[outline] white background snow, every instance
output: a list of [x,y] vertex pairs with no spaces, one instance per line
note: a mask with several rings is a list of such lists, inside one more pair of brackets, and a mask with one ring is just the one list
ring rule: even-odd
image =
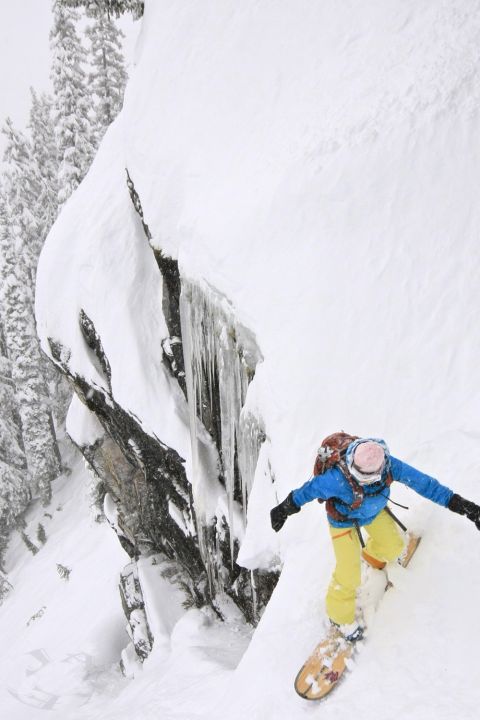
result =
[[[249,390],[248,405],[263,416],[268,436],[258,465],[241,559],[247,567],[282,559],[284,572],[251,642],[234,617],[224,627],[196,610],[161,621],[161,594],[170,592],[158,578],[156,615],[164,630],[154,652],[134,680],[123,679],[113,665],[126,641],[116,585],[118,572],[128,560],[109,528],[90,519],[81,469],[58,483],[47,545],[33,558],[16,537],[8,553],[8,572],[15,589],[0,611],[2,705],[13,720],[35,720],[47,713],[23,704],[41,690],[59,697],[49,714],[60,718],[290,719],[355,713],[356,718],[477,719],[480,704],[479,533],[471,523],[396,487],[392,496],[412,509],[401,518],[425,537],[409,569],[395,571],[395,588],[384,598],[351,674],[322,707],[308,704],[292,691],[295,674],[320,634],[325,619],[323,598],[333,561],[323,510],[315,502],[290,519],[279,537],[268,528],[270,507],[309,477],[315,449],[323,436],[338,429],[386,438],[394,454],[433,475],[468,498],[480,502],[479,348],[480,148],[480,3],[475,0],[257,1],[147,1],[124,110],[106,136],[94,165],[51,233],[40,263],[37,314],[41,336],[54,335],[72,348],[72,367],[101,385],[79,339],[76,319],[81,306],[93,317],[111,365],[115,398],[190,463],[187,416],[175,403],[158,354],[165,334],[158,271],[126,192],[124,169],[128,165],[156,244],[178,259],[183,275],[212,285],[232,302],[240,322],[254,331],[264,359]],[[57,576],[57,561],[73,569],[68,583]],[[269,461],[277,478],[274,487],[265,471]],[[27,626],[28,619],[45,605],[44,615]],[[37,507],[30,518],[33,527],[44,511]]]

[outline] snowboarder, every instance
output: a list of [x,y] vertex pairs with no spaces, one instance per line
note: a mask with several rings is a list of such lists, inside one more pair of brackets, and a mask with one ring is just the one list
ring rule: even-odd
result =
[[[327,593],[326,608],[331,623],[338,628],[344,637],[352,643],[362,638],[363,628],[355,619],[356,592],[361,583],[361,557],[374,568],[382,570],[388,562],[397,559],[402,552],[404,541],[393,516],[387,507],[392,480],[400,482],[432,501],[468,518],[480,529],[480,507],[457,494],[431,477],[390,455],[389,449],[383,440],[374,438],[356,438],[340,432],[324,440],[321,450],[326,463],[322,467],[316,464],[313,478],[289,494],[284,501],[271,510],[271,521],[273,529],[278,532],[291,514],[298,513],[304,504],[315,499],[325,501],[336,564]],[[338,439],[341,435],[345,448],[336,456],[327,442],[333,438]],[[360,527],[364,528],[369,537],[364,547]],[[328,460],[332,455],[335,462],[329,466]]]

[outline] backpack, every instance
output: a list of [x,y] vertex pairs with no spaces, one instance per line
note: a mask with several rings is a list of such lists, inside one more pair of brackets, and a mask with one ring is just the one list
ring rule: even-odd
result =
[[[317,476],[336,466],[339,468],[351,487],[353,494],[353,502],[349,505],[338,499],[334,498],[330,498],[326,502],[322,499],[317,499],[321,503],[325,502],[327,514],[336,521],[343,522],[349,519],[347,514],[342,513],[335,507],[335,501],[342,504],[346,509],[347,513],[360,507],[363,501],[365,493],[363,488],[352,475],[349,470],[345,461],[346,452],[350,444],[354,441],[359,439],[359,436],[354,436],[341,431],[327,436],[322,442],[318,450],[314,465],[313,472],[314,476]],[[390,471],[384,484],[389,487],[393,481]],[[378,492],[381,492],[384,486],[382,485]]]

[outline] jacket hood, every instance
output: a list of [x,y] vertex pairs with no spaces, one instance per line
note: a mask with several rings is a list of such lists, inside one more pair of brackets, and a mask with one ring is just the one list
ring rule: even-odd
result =
[[386,443],[383,439],[372,437],[366,437],[364,438],[360,438],[354,441],[348,446],[345,457],[345,461],[349,470],[351,470],[353,463],[353,456],[356,449],[360,444],[367,442],[373,442],[379,444],[383,449],[385,453],[385,464],[383,472],[390,467],[390,452],[388,447]]

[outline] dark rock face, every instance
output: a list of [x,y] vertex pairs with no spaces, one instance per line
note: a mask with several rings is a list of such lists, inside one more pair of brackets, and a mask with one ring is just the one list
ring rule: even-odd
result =
[[[106,438],[92,448],[81,448],[88,462],[103,481],[105,488],[119,504],[131,535],[134,539],[132,557],[153,552],[163,552],[170,560],[177,560],[183,572],[184,587],[200,602],[208,602],[208,595],[201,590],[205,587],[205,572],[194,535],[186,536],[172,518],[169,511],[169,502],[173,503],[186,518],[192,518],[190,485],[186,477],[183,461],[177,452],[144,432],[137,420],[121,408],[111,395],[88,385],[84,379],[72,374],[68,366],[63,363],[59,343],[49,343],[52,355],[73,383],[76,393],[88,408],[96,415],[106,432]],[[102,344],[93,327],[93,322],[87,321],[88,345],[97,355],[97,363],[105,368],[110,367],[103,353]],[[81,312],[79,321],[83,330],[86,315]]]
[[180,312],[179,308],[180,304],[181,282],[177,261],[165,255],[152,245],[152,235],[145,219],[140,199],[127,169],[127,185],[134,208],[141,220],[146,238],[152,248],[153,253],[163,279],[163,288],[162,307],[169,333],[169,337],[164,340],[162,344],[164,361],[172,374],[177,380],[186,397],[185,373],[181,333]]
[[[144,431],[140,420],[123,409],[112,394],[110,363],[92,319],[81,309],[78,320],[93,365],[104,381],[104,387],[92,386],[70,369],[70,351],[53,338],[49,339],[51,356],[69,379],[82,402],[94,413],[105,431],[105,436],[93,446],[80,448],[102,483],[103,492],[109,494],[118,509],[122,529],[115,528],[121,543],[133,562],[141,556],[161,554],[176,567],[171,579],[185,592],[185,604],[199,607],[208,604],[222,617],[222,597],[229,596],[241,610],[247,622],[256,623],[278,579],[277,573],[245,570],[235,562],[238,552],[238,540],[231,535],[228,519],[222,515],[206,522],[197,516],[191,484],[186,475],[184,460],[175,450]],[[225,469],[225,449],[222,445],[221,389],[229,379],[214,372],[208,381],[202,374],[200,398],[209,396],[209,401],[195,401],[197,420],[212,439],[218,454],[216,482],[224,486],[240,509],[246,506],[248,489],[240,480],[240,466],[255,465],[259,447],[264,438],[263,429],[252,424],[250,444],[243,444],[243,456],[232,446],[230,480]],[[165,365],[187,399],[187,388],[180,312],[182,285],[177,262],[152,246],[152,236],[144,218],[140,200],[128,172],[127,181],[133,205],[141,219],[146,239],[150,244],[163,279],[163,307],[169,334],[162,343]],[[143,659],[151,649],[148,627],[145,631],[139,594],[126,592],[138,582],[132,567],[128,566],[121,580],[121,592],[126,614],[130,621],[130,634],[138,656]],[[229,353],[240,353],[243,393],[254,375],[254,364],[248,358],[248,342],[240,343],[229,328]],[[245,459],[245,449],[252,447],[252,457]],[[128,597],[137,597],[137,605],[129,603]],[[135,642],[135,636],[142,638],[142,642]]]

